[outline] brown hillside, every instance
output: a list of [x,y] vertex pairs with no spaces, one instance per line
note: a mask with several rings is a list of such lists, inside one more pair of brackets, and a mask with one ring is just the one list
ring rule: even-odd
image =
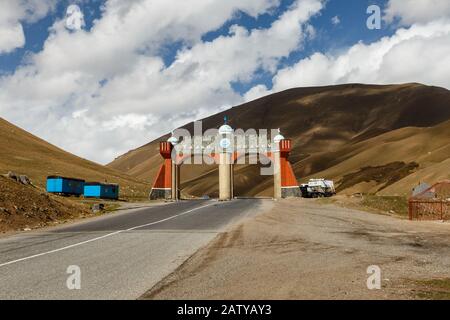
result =
[[[415,84],[382,86],[350,84],[327,87],[297,88],[274,94],[231,109],[203,120],[203,128],[217,128],[222,124],[224,115],[228,116],[233,127],[245,129],[280,128],[285,136],[293,140],[294,150],[291,159],[296,174],[301,182],[313,177],[331,178],[343,185],[340,189],[343,193],[366,192],[389,194],[405,194],[419,181],[433,182],[440,179],[450,178],[449,162],[450,156],[450,92],[446,89]],[[109,166],[142,179],[153,179],[161,161],[158,152],[158,140],[167,139],[167,135],[136,150],[131,151],[112,162]],[[215,194],[217,190],[217,173],[213,168],[205,166],[187,166],[182,169],[183,193],[192,195]],[[244,166],[236,169],[236,187],[239,195],[271,195],[272,179],[259,177],[259,168],[255,166]],[[192,130],[194,124],[190,123],[185,128]]]
[[29,185],[25,185],[7,178],[0,176],[0,233],[28,228],[32,229],[39,227],[56,224],[68,220],[93,215],[87,207],[65,198],[48,194],[38,188]]
[[118,171],[75,156],[58,148],[15,126],[0,117],[0,175],[12,171],[26,175],[30,178],[37,187],[45,188],[46,177],[50,175],[58,175],[81,178],[90,181],[107,181],[113,183],[119,183],[121,188],[121,197],[147,197],[149,190],[149,185],[143,182],[139,179]]

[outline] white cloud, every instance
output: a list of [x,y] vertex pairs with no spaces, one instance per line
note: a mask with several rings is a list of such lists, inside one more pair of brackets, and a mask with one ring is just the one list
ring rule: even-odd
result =
[[4,53],[8,53],[12,51],[25,45],[25,37],[23,31],[22,25],[20,23],[0,25],[0,54]]
[[66,11],[66,28],[73,31],[78,31],[82,29],[85,26],[84,15],[79,6],[75,4],[71,4],[73,5],[69,5]]
[[[348,83],[370,83],[381,84],[415,82],[420,82],[431,85],[441,86],[450,89],[450,28],[450,22],[438,21],[423,25],[415,25],[407,29],[400,29],[391,37],[386,37],[376,42],[369,44],[358,43],[342,53],[336,55],[316,53],[291,66],[278,71],[273,80],[273,89],[269,92],[275,92],[294,87],[325,85]],[[254,88],[248,92],[250,96],[262,88]]]
[[260,84],[260,85],[255,86],[248,91],[244,96],[245,103],[246,102],[247,102],[255,100],[259,98],[267,95],[271,93],[271,91],[264,85]]
[[23,31],[22,22],[27,22],[32,23],[42,18],[48,14],[48,12],[54,9],[56,4],[56,0],[23,0],[19,1],[5,0],[0,0],[0,54],[9,53],[25,45],[25,36]]
[[[193,0],[189,1],[139,0],[128,1],[110,0],[105,3],[102,19],[96,22],[90,31],[68,32],[63,20],[55,22],[42,51],[30,57],[29,64],[18,69],[13,75],[0,78],[0,111],[5,117],[69,151],[100,162],[107,162],[131,148],[139,146],[187,122],[210,114],[243,101],[242,97],[233,90],[230,83],[237,81],[250,81],[258,70],[276,72],[279,60],[301,47],[302,42],[313,33],[313,28],[308,25],[308,19],[322,9],[322,0],[299,0],[267,29],[248,30],[240,26],[232,26],[227,34],[207,43],[201,40],[202,35],[220,27],[240,10],[254,16],[269,12],[279,4],[279,0]],[[169,67],[165,65],[159,53],[165,45],[180,41],[184,44]]]
[[387,21],[391,22],[395,19],[398,18],[403,25],[411,25],[415,23],[425,23],[444,18],[450,18],[450,1],[446,0],[389,0],[388,4],[385,10],[385,17]]
[[331,21],[333,25],[337,25],[341,23],[340,17],[338,16],[334,16],[331,20]]

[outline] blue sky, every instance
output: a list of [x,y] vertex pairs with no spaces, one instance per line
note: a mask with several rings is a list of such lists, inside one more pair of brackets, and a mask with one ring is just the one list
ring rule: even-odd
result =
[[[437,0],[178,0],[24,0],[5,2],[0,13],[0,116],[44,139],[75,154],[105,164],[126,151],[140,146],[186,123],[266,95],[295,87],[359,83],[384,84],[416,82],[450,88],[450,0]],[[369,16],[366,11],[370,5],[379,5],[383,20],[381,30],[368,30],[366,22]]]
[[[74,1],[66,0],[57,2],[57,5],[54,11],[38,21],[31,23],[22,23],[26,41],[24,47],[15,49],[12,53],[0,54],[0,73],[12,73],[21,64],[26,63],[27,54],[31,53],[36,53],[42,50],[43,46],[49,35],[49,29],[57,19],[62,19],[66,14],[67,7]],[[91,28],[95,20],[101,17],[101,5],[103,4],[103,0],[91,0],[87,3],[80,3],[79,6],[85,9],[84,14],[84,19],[88,30]]]
[[[289,56],[280,61],[280,66],[288,66],[305,57],[315,52],[328,52],[348,47],[359,41],[370,43],[384,36],[392,35],[396,30],[386,25],[380,30],[369,30],[366,26],[367,15],[366,10],[369,5],[376,4],[383,8],[386,4],[386,0],[327,0],[326,9],[312,19],[311,24],[316,28],[317,36],[313,41],[307,42],[305,47],[300,50],[292,52]],[[101,19],[104,0],[91,0],[84,2],[79,2],[68,0],[58,2],[55,11],[35,23],[23,23],[26,40],[25,46],[7,54],[0,55],[0,73],[4,74],[13,73],[19,65],[26,63],[29,52],[36,53],[42,50],[43,46],[49,35],[49,30],[55,21],[64,18],[68,5],[75,2],[84,12],[85,29],[90,31],[96,19]],[[201,37],[205,41],[212,41],[218,37],[228,34],[229,27],[235,24],[241,25],[248,29],[267,28],[284,12],[290,7],[295,0],[281,0],[281,4],[272,12],[264,14],[255,18],[241,11],[236,13],[236,17],[231,18],[218,29],[206,33]],[[260,71],[250,83],[232,83],[234,89],[243,94],[257,83],[263,83],[271,87],[272,75]],[[161,49],[159,53],[167,66],[173,62],[177,52],[184,44],[180,41],[173,43],[169,43]],[[331,24],[334,16],[339,16],[340,23],[336,25]]]

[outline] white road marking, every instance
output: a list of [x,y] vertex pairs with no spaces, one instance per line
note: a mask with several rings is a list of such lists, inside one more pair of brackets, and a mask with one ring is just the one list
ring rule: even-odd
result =
[[26,257],[0,264],[0,267],[2,267],[16,263],[28,260],[50,254],[62,251],[93,242],[125,232],[132,231],[141,228],[157,224],[168,221],[195,211],[212,206],[217,204],[213,203],[204,206],[198,207],[170,217],[154,222],[138,226],[133,227],[128,229],[118,231],[98,237],[92,239],[77,243],[57,249],[41,253]]

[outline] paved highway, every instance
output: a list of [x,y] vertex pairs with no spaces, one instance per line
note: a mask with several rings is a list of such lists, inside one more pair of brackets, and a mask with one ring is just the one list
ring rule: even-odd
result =
[[[20,234],[0,239],[0,299],[136,299],[164,277],[173,271],[190,256],[205,245],[228,226],[245,217],[256,213],[263,200],[236,200],[231,202],[221,203],[213,201],[195,201],[174,203],[142,209],[138,209],[87,220],[74,224],[46,230]],[[72,277],[80,271],[80,281],[81,289],[68,289],[67,279],[71,285],[79,283]],[[68,270],[69,266],[77,267]]]

